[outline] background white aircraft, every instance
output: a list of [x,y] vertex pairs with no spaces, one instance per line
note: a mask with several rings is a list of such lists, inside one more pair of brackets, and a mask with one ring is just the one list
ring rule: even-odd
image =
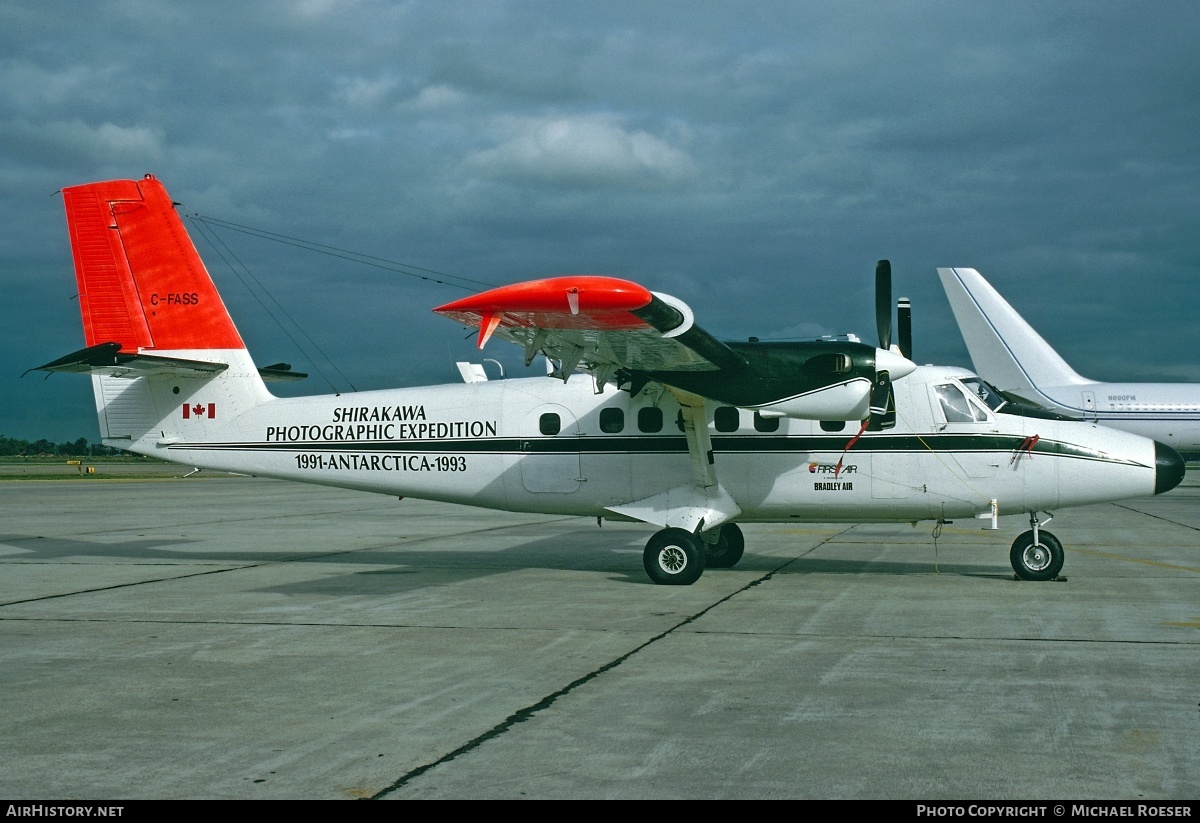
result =
[[1158,440],[1187,455],[1200,457],[1200,383],[1118,383],[1093,381],[1076,373],[1061,357],[974,268],[938,268],[940,278],[977,373],[1000,391],[1077,419],[1092,421]]
[[1027,514],[1032,527],[1013,541],[1009,562],[1023,579],[1052,579],[1063,566],[1063,548],[1037,515],[1048,510],[1160,493],[1176,486],[1184,474],[1181,456],[1153,440],[1088,424],[1022,415],[985,402],[992,395],[974,374],[954,367],[918,366],[891,345],[890,265],[877,267],[878,348],[859,342],[725,343],[699,328],[685,303],[628,281],[596,276],[557,277],[504,286],[444,305],[435,311],[479,330],[480,347],[493,335],[524,347],[527,363],[540,354],[558,364],[554,375],[308,397],[276,398],[263,380],[295,377],[285,364],[257,369],[162,184],[150,176],[63,189],[87,347],[38,368],[91,374],[103,443],[190,466],[500,509],[640,521],[658,527],[643,551],[643,569],[656,584],[691,584],[709,567],[731,567],[741,559],[745,542],[738,522],[916,522],[980,516],[995,528],[1000,514]]

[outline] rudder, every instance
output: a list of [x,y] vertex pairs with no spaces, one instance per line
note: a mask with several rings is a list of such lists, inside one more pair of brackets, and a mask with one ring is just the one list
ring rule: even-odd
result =
[[107,443],[153,455],[167,445],[229,435],[229,425],[245,412],[272,399],[168,194],[160,181],[148,174],[143,179],[97,182],[62,189],[87,347],[39,368],[46,371],[91,373],[101,433]]
[[87,346],[116,341],[124,352],[220,349],[245,349],[241,338],[163,185],[150,174],[139,180],[115,180],[63,188],[63,194],[79,292],[80,304]]

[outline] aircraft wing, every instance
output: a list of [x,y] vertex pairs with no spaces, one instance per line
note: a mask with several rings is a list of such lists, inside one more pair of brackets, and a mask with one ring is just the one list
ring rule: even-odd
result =
[[852,341],[821,341],[778,343],[725,343],[697,326],[691,309],[678,299],[618,278],[579,275],[529,281],[497,288],[438,307],[434,311],[478,330],[480,348],[494,335],[524,346],[527,365],[538,352],[560,362],[556,375],[566,380],[579,366],[594,374],[599,388],[615,377],[619,386],[628,382],[634,394],[647,382],[656,381],[678,392],[758,411],[765,416],[828,420],[862,420],[868,415],[872,385],[890,392],[890,380],[906,376],[916,365],[898,353]]
[[527,365],[539,351],[560,362],[564,379],[581,364],[598,375],[611,374],[619,369],[647,372],[709,371],[745,367],[745,358],[695,325],[691,310],[676,298],[652,292],[637,284],[612,277],[581,275],[529,281],[501,287],[438,307],[433,311],[479,330],[479,348],[483,347],[493,334],[524,347]]

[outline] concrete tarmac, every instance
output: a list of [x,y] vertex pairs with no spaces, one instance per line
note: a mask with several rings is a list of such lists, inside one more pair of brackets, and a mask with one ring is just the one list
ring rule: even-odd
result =
[[1058,512],[1049,528],[1066,546],[1065,580],[1033,584],[1013,579],[1008,544],[1027,527],[1022,517],[1004,517],[997,533],[972,520],[934,525],[747,525],[747,554],[735,570],[709,569],[693,587],[653,586],[641,567],[649,526],[488,511],[259,479],[199,475],[188,479],[0,481],[0,797],[12,800],[261,799],[690,799],[1159,800],[1200,799],[1200,476],[1163,496]]

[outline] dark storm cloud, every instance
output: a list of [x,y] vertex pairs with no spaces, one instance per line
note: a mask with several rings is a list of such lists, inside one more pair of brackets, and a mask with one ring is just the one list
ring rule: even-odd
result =
[[[876,258],[892,258],[898,292],[913,297],[918,359],[968,363],[933,269],[940,265],[975,265],[1083,374],[1100,379],[1200,379],[1200,367],[1189,345],[1198,308],[1196,218],[1200,14],[1188,3],[618,3],[154,2],[0,4],[0,193],[7,218],[0,245],[5,291],[0,326],[11,366],[0,407],[0,435],[63,438],[96,435],[87,380],[16,375],[82,344],[59,187],[154,172],[187,211],[494,284],[572,271],[621,275],[688,300],[703,325],[719,335],[765,337],[850,331],[873,338],[872,273]],[[461,330],[427,311],[464,291],[223,230],[219,238],[312,340],[337,364],[336,370],[284,332],[206,239],[197,240],[259,362],[284,361],[360,389],[456,379],[451,362],[471,352]],[[517,362],[493,344],[487,355]],[[318,374],[305,389],[328,389]]]

